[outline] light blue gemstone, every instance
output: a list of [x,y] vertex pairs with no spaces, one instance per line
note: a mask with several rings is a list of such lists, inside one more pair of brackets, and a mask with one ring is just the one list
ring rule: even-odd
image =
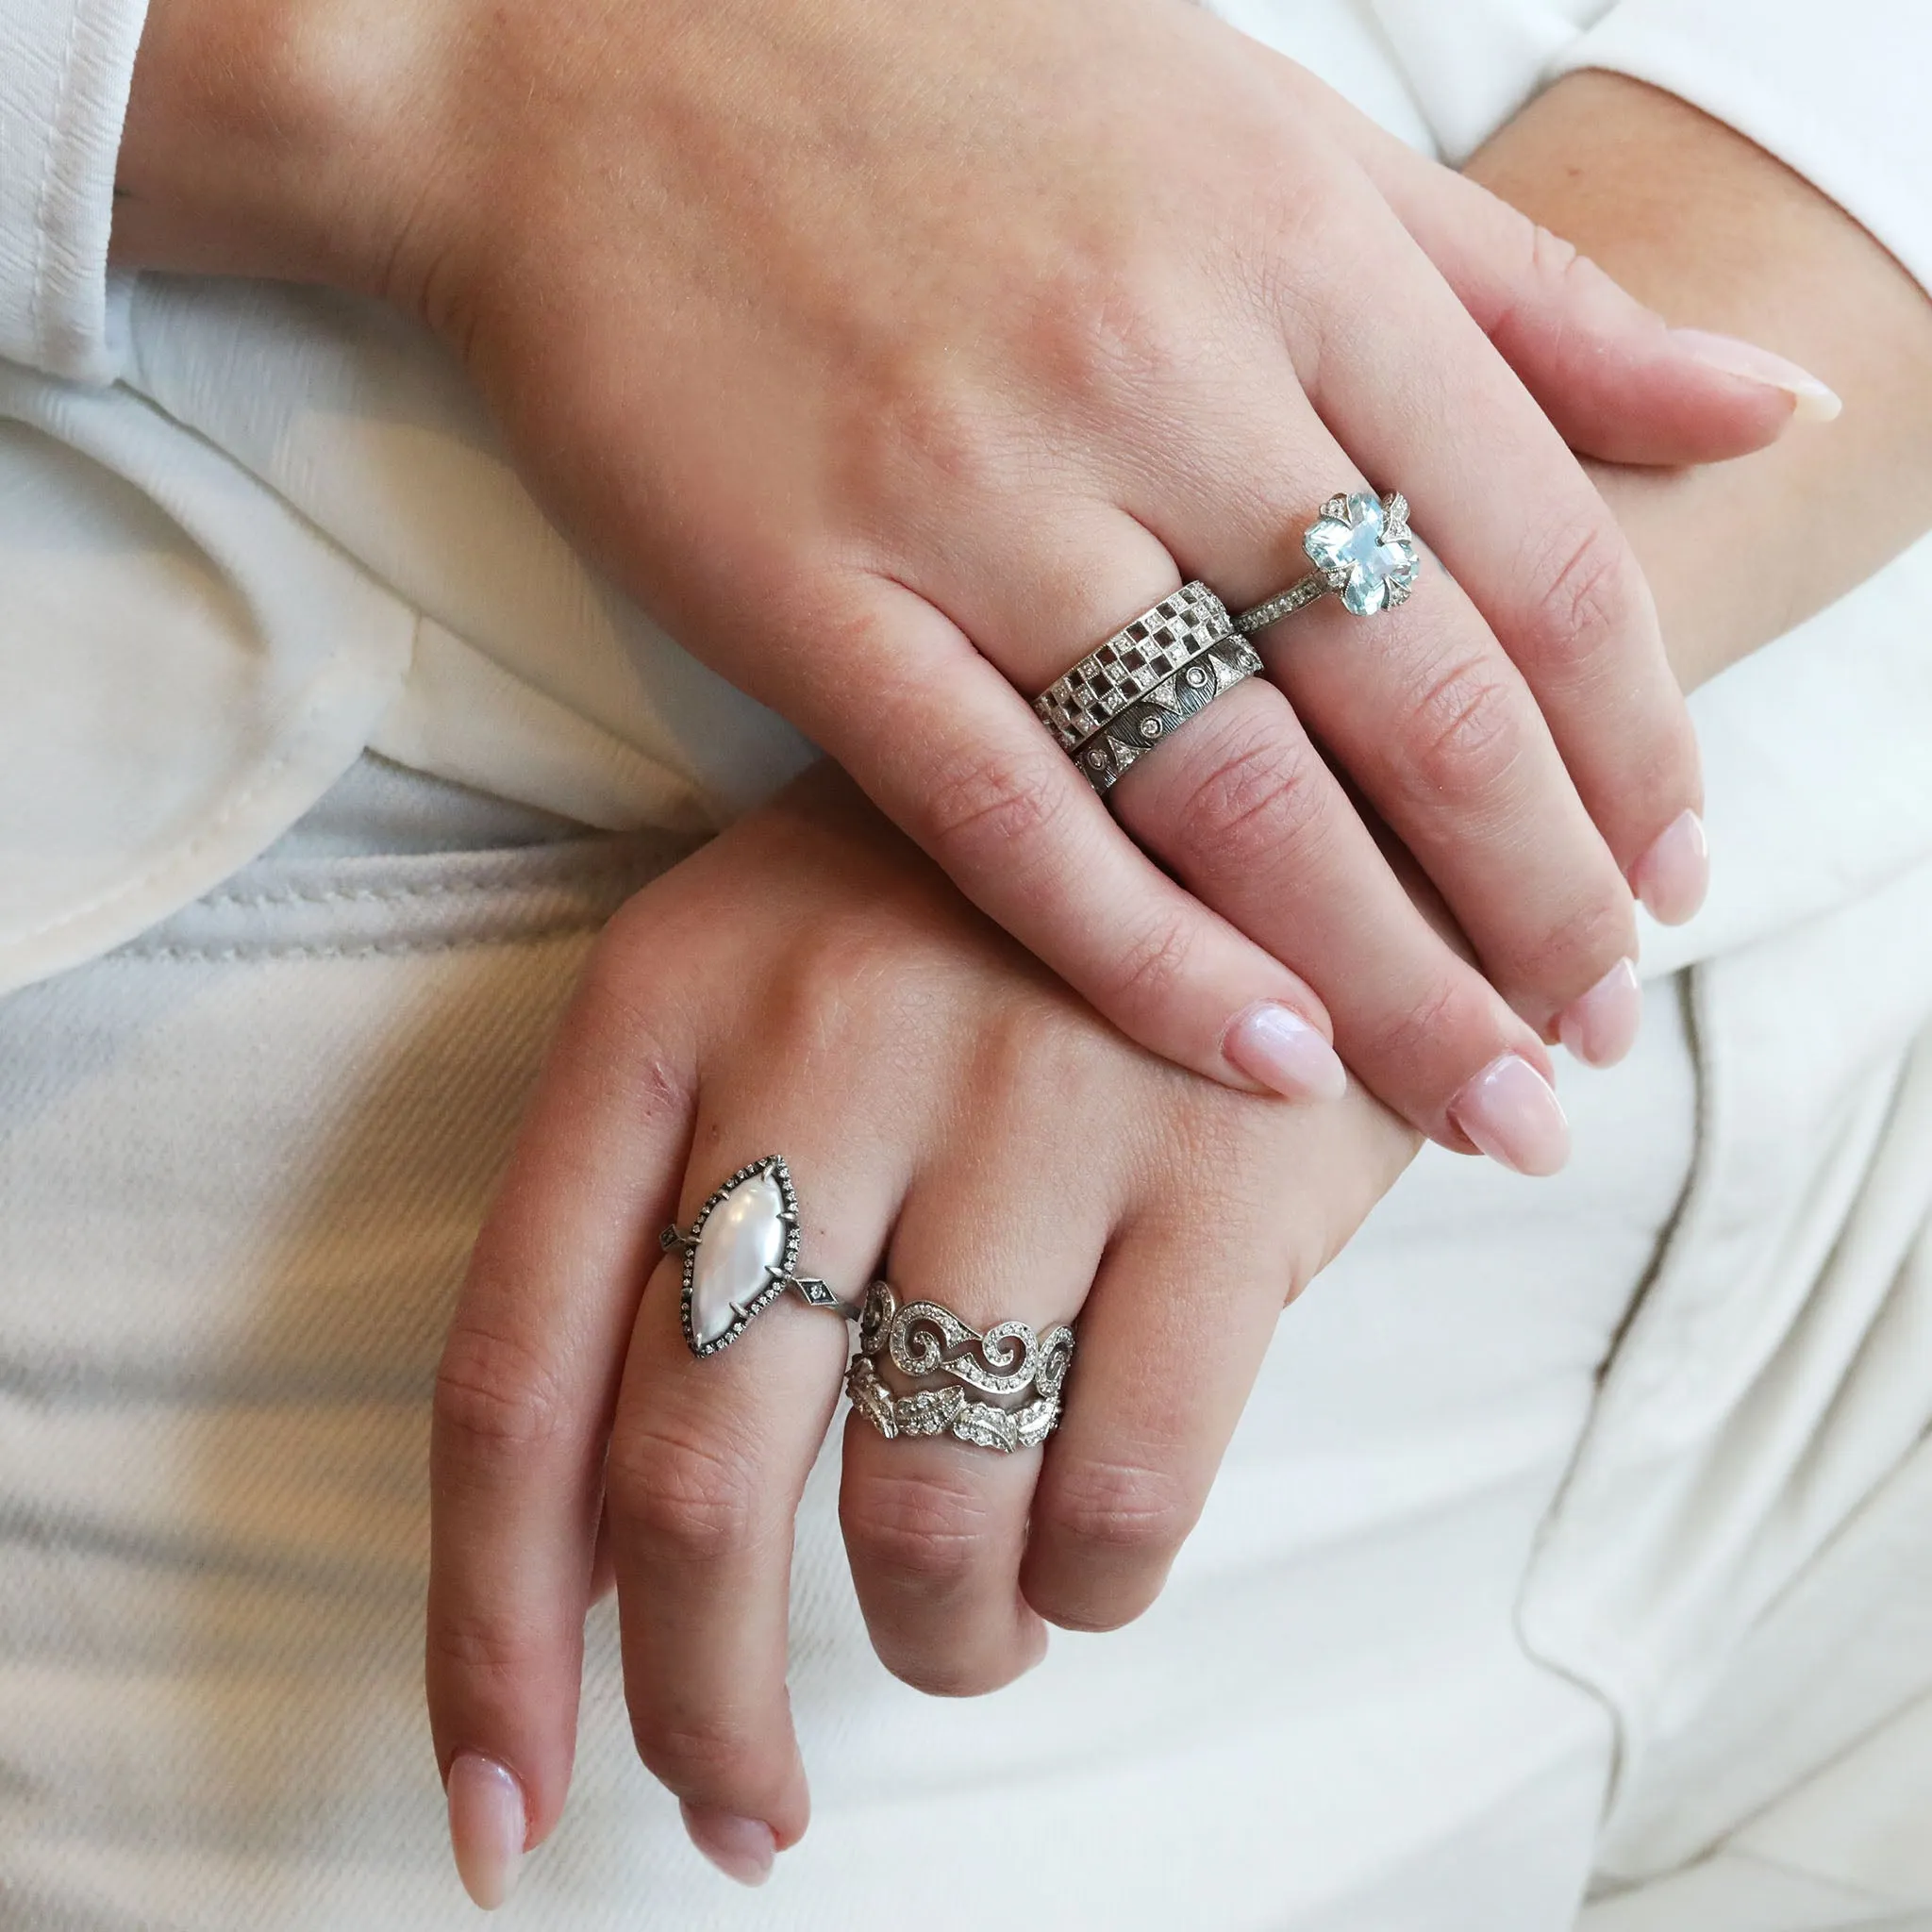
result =
[[1414,545],[1406,539],[1383,541],[1384,507],[1372,493],[1357,491],[1347,498],[1347,519],[1319,518],[1304,541],[1309,558],[1323,571],[1346,573],[1341,602],[1354,614],[1366,616],[1381,610],[1388,603],[1391,589],[1407,591],[1418,575],[1419,559]]

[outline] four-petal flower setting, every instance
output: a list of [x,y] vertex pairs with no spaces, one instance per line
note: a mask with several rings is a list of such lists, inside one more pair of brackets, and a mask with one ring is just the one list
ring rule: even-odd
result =
[[1305,550],[1330,589],[1338,591],[1346,609],[1362,617],[1405,602],[1413,590],[1421,567],[1417,548],[1407,530],[1407,504],[1398,491],[1382,498],[1365,491],[1329,498],[1304,538]]

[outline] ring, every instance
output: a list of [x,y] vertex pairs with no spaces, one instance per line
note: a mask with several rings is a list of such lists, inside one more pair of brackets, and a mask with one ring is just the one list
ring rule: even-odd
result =
[[1407,526],[1408,506],[1400,491],[1379,498],[1364,491],[1329,497],[1304,536],[1304,549],[1316,569],[1294,584],[1234,618],[1234,627],[1241,636],[1250,636],[1332,591],[1338,592],[1345,608],[1358,617],[1401,605],[1410,596],[1420,571],[1420,557]]
[[1072,667],[1032,703],[1035,712],[1103,795],[1132,763],[1228,690],[1262,669],[1260,658],[1240,635],[1222,600],[1199,581],[1190,583],[1132,621]]
[[755,1317],[790,1287],[810,1304],[854,1320],[861,1311],[819,1279],[795,1274],[799,1235],[797,1200],[786,1160],[777,1155],[760,1158],[739,1170],[706,1200],[687,1233],[671,1224],[659,1236],[663,1251],[683,1251],[682,1323],[686,1340],[694,1357],[707,1357],[731,1344]]
[[[1063,1324],[1038,1334],[1027,1323],[1012,1319],[978,1332],[935,1301],[915,1301],[900,1307],[889,1283],[877,1280],[868,1289],[859,1320],[858,1349],[847,1370],[845,1389],[855,1409],[885,1437],[951,1435],[963,1442],[1005,1453],[1039,1445],[1061,1420],[1061,1392],[1074,1347],[1074,1331]],[[902,1375],[930,1384],[908,1395],[896,1396],[879,1375],[877,1362],[883,1354]],[[1012,1404],[974,1399],[966,1390],[1009,1399]]]

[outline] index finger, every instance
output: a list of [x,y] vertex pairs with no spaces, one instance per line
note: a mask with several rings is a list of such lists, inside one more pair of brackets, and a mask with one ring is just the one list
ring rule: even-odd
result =
[[673,1213],[694,1103],[692,1073],[683,1042],[645,1034],[593,967],[560,1028],[463,1285],[438,1375],[431,1435],[431,1540],[425,1683],[439,1767],[449,1787],[452,1842],[465,1884],[479,1905],[501,1903],[524,1851],[548,1835],[562,1808],[571,1771],[602,1484],[603,1450],[637,1301],[656,1257],[656,1233]]

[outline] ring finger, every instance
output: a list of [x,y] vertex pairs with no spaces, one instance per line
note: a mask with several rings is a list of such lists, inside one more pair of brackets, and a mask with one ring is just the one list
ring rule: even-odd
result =
[[[946,1435],[885,1437],[856,1410],[847,1424],[841,1511],[857,1591],[878,1656],[897,1676],[932,1694],[972,1696],[1001,1687],[1039,1661],[1046,1647],[1045,1626],[1021,1597],[1018,1580],[1041,1452],[1031,1447],[1002,1454]],[[893,1237],[887,1276],[901,1307],[917,1301],[936,1302],[976,1330],[1011,1319],[1028,1323],[1037,1337],[1078,1313],[1108,1239],[1108,1204],[1078,1186],[1042,1188],[1040,1175],[1059,1150],[1036,1141],[1008,1118],[1001,1141],[987,1147],[954,1147],[944,1167],[914,1179]],[[959,1390],[961,1398],[1005,1406],[1025,1400],[1024,1391],[1006,1398],[938,1374],[914,1386]],[[878,1371],[891,1388],[895,1374],[882,1351]]]

